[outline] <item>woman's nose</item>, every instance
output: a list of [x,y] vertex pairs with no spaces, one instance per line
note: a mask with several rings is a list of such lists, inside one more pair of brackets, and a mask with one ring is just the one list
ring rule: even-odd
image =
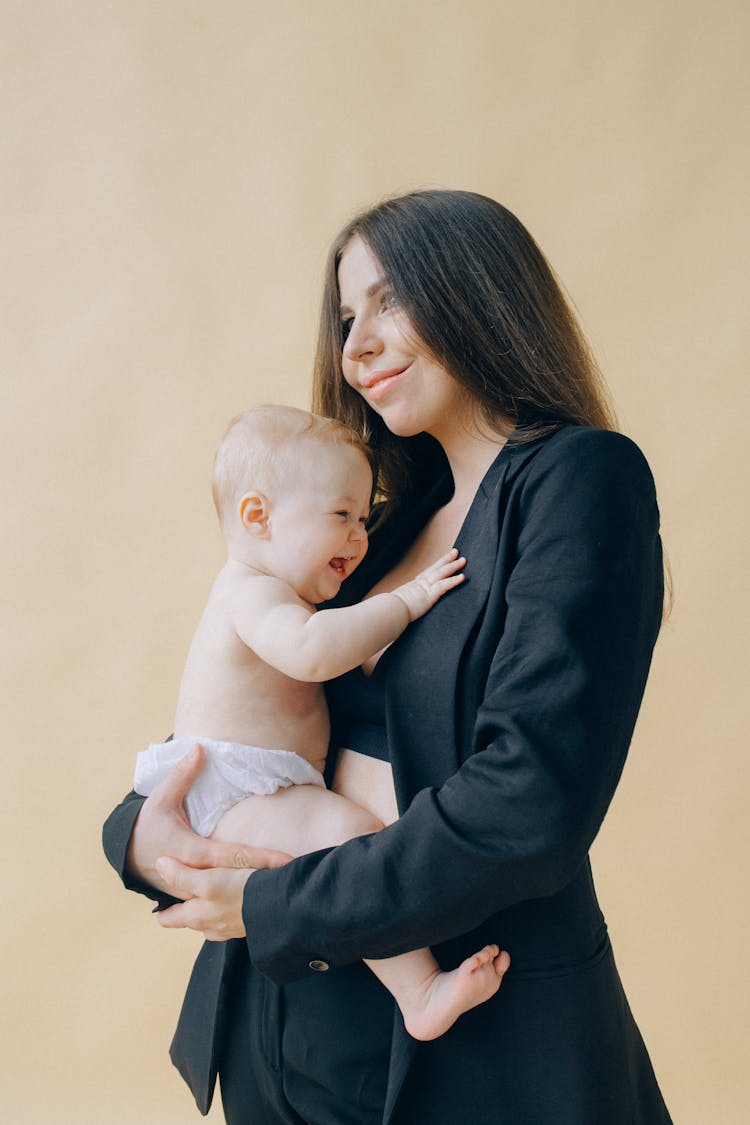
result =
[[375,322],[370,318],[360,320],[355,318],[351,325],[348,335],[343,348],[343,356],[349,360],[358,361],[368,355],[376,355],[383,351],[383,343],[377,331]]

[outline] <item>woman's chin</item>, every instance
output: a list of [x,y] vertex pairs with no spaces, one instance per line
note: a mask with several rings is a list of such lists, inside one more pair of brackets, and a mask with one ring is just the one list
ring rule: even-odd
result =
[[416,436],[424,431],[424,425],[419,424],[416,420],[410,418],[399,412],[383,410],[378,412],[389,431],[396,436],[402,438],[407,438]]

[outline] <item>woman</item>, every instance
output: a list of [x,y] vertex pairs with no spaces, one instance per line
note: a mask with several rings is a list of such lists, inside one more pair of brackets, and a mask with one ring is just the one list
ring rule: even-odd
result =
[[[429,1125],[467,1120],[474,1125],[656,1125],[670,1120],[617,974],[586,857],[620,775],[636,718],[661,617],[663,586],[656,500],[648,467],[633,443],[615,432],[594,364],[545,259],[518,220],[493,200],[464,192],[421,192],[388,201],[347,225],[330,255],[317,360],[316,409],[356,425],[376,451],[382,497],[369,556],[341,592],[348,602],[403,581],[455,541],[468,559],[467,580],[369,668],[331,685],[336,788],[386,820],[395,800],[401,818],[382,832],[268,871],[246,871],[279,858],[197,841],[187,832],[178,802],[201,762],[197,757],[142,806],[132,794],[111,816],[104,833],[108,856],[132,887],[147,884],[186,900],[159,915],[162,922],[236,940],[203,946],[188,992],[172,1054],[206,1112],[217,1066],[228,1122]],[[416,1045],[361,962],[429,944],[445,968],[488,941],[510,950],[512,966],[497,996],[466,1015],[438,1041]],[[389,761],[376,747],[384,728]]]

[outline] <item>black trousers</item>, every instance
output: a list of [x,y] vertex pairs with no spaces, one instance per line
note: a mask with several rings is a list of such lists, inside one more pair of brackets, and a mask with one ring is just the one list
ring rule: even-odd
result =
[[283,987],[274,985],[243,958],[239,962],[227,991],[231,1009],[219,1063],[219,1076],[224,1112],[228,1125],[378,1125],[382,1122],[394,1011],[393,999],[362,964],[329,970]]

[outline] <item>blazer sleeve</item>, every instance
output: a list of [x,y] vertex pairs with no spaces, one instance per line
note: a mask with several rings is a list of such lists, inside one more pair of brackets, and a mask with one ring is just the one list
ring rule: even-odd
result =
[[474,753],[442,787],[422,790],[397,822],[378,833],[297,859],[280,870],[255,872],[245,888],[244,913],[250,957],[261,970],[279,983],[308,974],[311,960],[337,965],[364,958],[380,958],[447,940],[467,932],[498,911],[525,900],[553,894],[570,881],[586,855],[617,784],[634,727],[661,618],[664,579],[653,478],[641,453],[627,438],[610,432],[574,429],[551,440],[533,460],[504,519],[514,521],[514,561],[502,600],[505,612],[474,730]]
[[102,835],[103,849],[106,857],[119,876],[126,888],[144,895],[157,904],[156,911],[180,901],[129,875],[126,869],[127,850],[135,822],[145,798],[132,790],[112,812],[104,823]]

